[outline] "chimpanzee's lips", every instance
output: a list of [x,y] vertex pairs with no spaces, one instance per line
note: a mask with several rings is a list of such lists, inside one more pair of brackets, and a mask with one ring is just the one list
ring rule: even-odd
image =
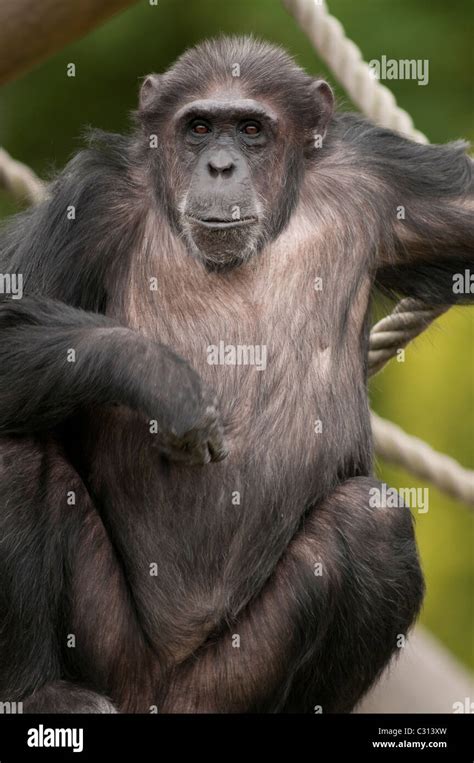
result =
[[257,222],[257,217],[249,217],[237,219],[222,219],[210,217],[208,218],[198,218],[188,215],[189,220],[202,226],[209,229],[214,229],[216,230],[233,228],[246,226]]

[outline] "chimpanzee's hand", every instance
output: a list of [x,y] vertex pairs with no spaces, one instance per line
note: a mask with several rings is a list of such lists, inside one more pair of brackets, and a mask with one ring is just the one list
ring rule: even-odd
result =
[[220,418],[216,396],[203,382],[196,371],[184,360],[166,347],[160,346],[155,371],[154,393],[151,405],[147,405],[147,409],[158,423],[157,447],[171,460],[188,464],[203,464],[224,459],[227,454],[223,428]]
[[178,428],[172,426],[168,429],[160,430],[157,435],[160,450],[171,460],[178,462],[184,462],[188,464],[205,464],[211,461],[219,461],[224,459],[228,453],[225,443],[223,429],[218,411],[216,398],[211,395],[204,394],[187,426]]

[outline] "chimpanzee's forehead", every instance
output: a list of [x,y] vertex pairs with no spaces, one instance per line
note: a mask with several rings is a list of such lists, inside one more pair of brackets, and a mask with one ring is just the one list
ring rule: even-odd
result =
[[250,117],[258,119],[264,119],[276,125],[278,120],[276,112],[267,104],[261,101],[253,99],[240,97],[230,97],[230,93],[216,93],[212,97],[199,99],[189,102],[176,112],[174,120],[179,121],[196,117],[194,116],[212,119],[225,119],[230,120]]

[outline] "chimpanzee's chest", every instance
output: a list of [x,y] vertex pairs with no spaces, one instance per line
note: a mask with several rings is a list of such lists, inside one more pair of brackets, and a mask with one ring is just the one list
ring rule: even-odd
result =
[[[256,448],[272,446],[278,458],[280,449],[289,444],[306,455],[319,449],[318,429],[325,424],[328,429],[337,414],[347,406],[349,419],[354,385],[364,385],[361,335],[369,297],[369,285],[366,274],[359,283],[357,257],[347,263],[325,244],[326,235],[315,241],[313,225],[306,236],[304,225],[296,220],[278,240],[245,265],[225,273],[210,273],[184,249],[176,251],[172,259],[161,258],[159,245],[144,258],[132,259],[128,282],[130,287],[113,314],[124,323],[167,345],[193,365],[205,383],[215,389],[228,432],[235,448],[247,449],[252,438]],[[342,282],[342,266],[348,287]]]
[[[127,289],[110,307],[110,314],[125,324],[170,347],[197,370],[203,382],[216,392],[231,456],[213,470],[231,493],[232,484],[258,482],[266,491],[263,501],[280,501],[294,489],[294,475],[298,474],[303,493],[297,497],[300,504],[319,497],[334,474],[345,470],[344,463],[351,461],[354,442],[361,435],[360,419],[366,417],[363,347],[370,284],[356,252],[349,263],[326,232],[315,238],[314,228],[297,217],[276,241],[249,262],[229,272],[211,272],[175,242],[162,241],[131,258]],[[182,501],[176,491],[185,492],[187,473],[183,469],[172,484],[159,475],[156,494],[166,493],[171,505]],[[221,495],[214,495],[210,475],[198,476],[202,496],[220,504]],[[290,512],[302,513],[304,505]],[[196,501],[196,490],[188,500]],[[162,254],[172,249],[173,256]]]
[[[340,261],[319,242],[300,235],[299,247],[293,245],[295,230],[290,230],[250,262],[230,272],[211,273],[183,249],[169,259],[157,252],[132,259],[126,292],[112,310],[113,316],[152,339],[166,344],[194,366],[204,383],[216,391],[231,454],[224,462],[199,472],[171,466],[169,472],[159,472],[152,494],[172,512],[178,504],[203,501],[214,506],[219,519],[232,528],[233,518],[221,515],[219,506],[230,501],[239,484],[247,487],[247,501],[264,513],[271,502],[296,504],[286,511],[296,521],[308,502],[321,496],[326,486],[353,456],[354,439],[360,438],[360,420],[368,414],[364,408],[363,335],[368,299],[368,280],[357,283],[356,260],[344,264],[345,271],[353,280],[349,295],[340,285]],[[154,465],[147,470],[135,469],[135,479],[154,470]],[[142,442],[135,452],[147,453]],[[156,452],[149,451],[147,458],[156,460]]]

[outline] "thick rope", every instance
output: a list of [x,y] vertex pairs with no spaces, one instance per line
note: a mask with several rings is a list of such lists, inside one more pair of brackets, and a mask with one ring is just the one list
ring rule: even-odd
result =
[[359,109],[377,124],[398,131],[421,143],[429,142],[424,134],[416,130],[409,114],[398,106],[392,92],[375,78],[371,69],[363,60],[361,52],[354,42],[347,38],[343,27],[339,21],[329,13],[326,3],[318,0],[283,0],[285,6],[293,14],[323,60]]
[[379,456],[394,464],[401,466],[422,480],[427,480],[445,492],[469,505],[474,507],[474,472],[464,468],[449,456],[437,452],[420,439],[407,434],[398,426],[381,418],[372,412],[371,417],[375,448]]
[[4,189],[14,197],[16,201],[32,204],[40,202],[46,195],[44,183],[39,179],[31,169],[24,164],[12,159],[4,149],[0,148],[0,188]]
[[368,356],[369,376],[378,372],[397,352],[408,344],[413,339],[425,330],[434,319],[446,311],[450,306],[429,307],[418,300],[411,298],[406,298],[399,302],[393,312],[379,321],[371,330]]

